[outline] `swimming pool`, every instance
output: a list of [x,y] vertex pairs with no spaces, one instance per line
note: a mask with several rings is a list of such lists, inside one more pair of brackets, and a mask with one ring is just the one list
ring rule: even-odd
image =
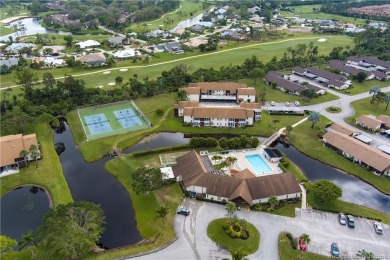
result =
[[268,173],[272,173],[272,169],[270,167],[265,161],[259,154],[253,154],[251,155],[244,156],[248,161],[254,171],[256,175],[266,174]]

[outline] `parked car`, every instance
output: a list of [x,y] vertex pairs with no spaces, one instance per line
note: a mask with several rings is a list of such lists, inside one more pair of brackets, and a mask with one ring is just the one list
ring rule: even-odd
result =
[[177,214],[179,214],[187,216],[190,214],[190,210],[182,207],[179,207],[177,210]]
[[340,224],[342,225],[346,225],[347,223],[347,219],[344,213],[339,213],[338,218]]
[[275,106],[275,102],[273,101],[270,102],[271,106]]
[[294,102],[295,106],[300,107],[300,102],[296,101]]
[[330,251],[332,256],[335,257],[339,257],[340,255],[340,251],[338,245],[338,244],[333,242],[331,245],[331,247]]
[[355,224],[354,217],[350,215],[347,216],[347,221],[348,227],[353,228],[355,228]]
[[374,228],[376,233],[382,235],[383,233],[383,228],[381,223],[375,222],[374,223]]
[[285,102],[285,105],[289,107],[290,105],[290,103],[289,102]]

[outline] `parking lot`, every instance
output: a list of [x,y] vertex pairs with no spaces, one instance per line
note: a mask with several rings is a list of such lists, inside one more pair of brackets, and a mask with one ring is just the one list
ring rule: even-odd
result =
[[[297,215],[296,219],[305,224],[309,229],[308,233],[312,240],[311,244],[309,246],[309,251],[311,252],[330,256],[330,243],[335,242],[338,244],[342,258],[350,258],[355,257],[359,250],[365,250],[374,253],[375,256],[380,259],[390,259],[390,227],[387,225],[382,225],[384,230],[383,235],[376,234],[373,225],[374,221],[355,217],[355,228],[350,228],[346,225],[339,224],[338,218],[338,214],[307,210],[303,210],[297,209]],[[326,230],[326,232],[320,231],[321,230]]]

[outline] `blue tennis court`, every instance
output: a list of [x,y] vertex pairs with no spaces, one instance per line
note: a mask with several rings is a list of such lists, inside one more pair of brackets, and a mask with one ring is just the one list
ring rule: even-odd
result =
[[129,109],[125,109],[121,110],[113,111],[117,119],[123,128],[128,128],[139,125],[142,125],[142,122],[134,112],[133,110]]
[[96,114],[94,115],[85,116],[84,118],[87,126],[88,126],[89,130],[92,135],[95,134],[103,133],[107,132],[112,131],[112,130],[111,126],[106,117],[104,114]]

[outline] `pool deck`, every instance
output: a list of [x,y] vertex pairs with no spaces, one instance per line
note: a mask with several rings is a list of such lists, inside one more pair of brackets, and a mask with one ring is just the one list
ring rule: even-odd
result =
[[[228,157],[234,157],[238,159],[231,169],[239,171],[241,171],[245,169],[249,169],[255,176],[262,176],[274,174],[279,174],[283,172],[280,168],[279,169],[278,163],[273,163],[268,160],[264,157],[264,150],[261,146],[255,149],[246,149],[242,150],[232,151],[228,154],[222,156],[224,160]],[[253,155],[255,154],[259,154],[265,162],[269,165],[272,170],[272,173],[257,174],[254,169],[252,169],[251,165],[247,159],[244,157],[249,155]],[[213,159],[212,161],[212,156],[216,154],[214,153],[209,155],[210,160],[214,163]],[[225,170],[226,174],[230,175],[229,169]],[[215,164],[221,163],[218,161]]]

